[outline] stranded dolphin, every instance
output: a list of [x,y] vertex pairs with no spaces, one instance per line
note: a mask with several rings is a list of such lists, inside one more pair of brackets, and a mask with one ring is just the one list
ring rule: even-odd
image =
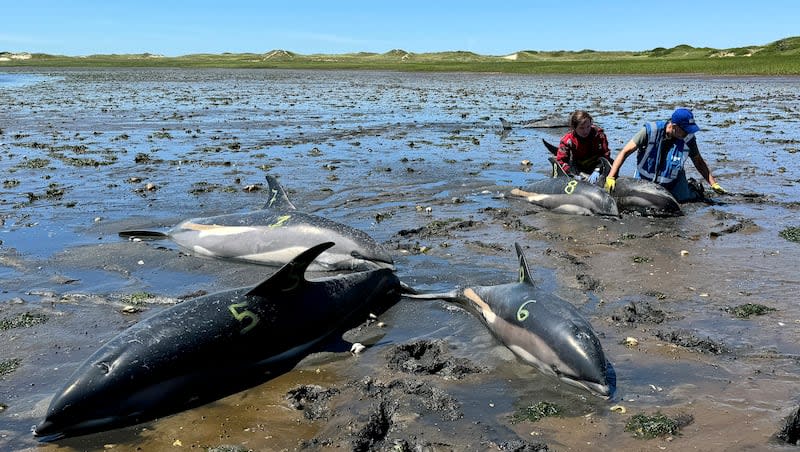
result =
[[418,293],[407,289],[405,296],[418,299],[441,299],[461,305],[479,318],[495,337],[525,362],[536,367],[543,373],[556,376],[562,381],[604,397],[611,397],[615,389],[616,379],[613,368],[607,360],[600,343],[590,324],[573,305],[562,299],[540,291],[533,284],[526,261],[519,244],[515,244],[519,265],[519,282],[500,285],[468,287],[444,293],[430,294]]
[[619,212],[616,202],[604,189],[584,181],[567,178],[549,178],[536,181],[522,188],[515,188],[510,191],[511,196],[522,198],[531,203],[558,213],[585,215],[599,215],[618,216]]
[[61,391],[52,399],[45,418],[34,430],[35,435],[47,441],[131,425],[198,406],[266,381],[278,372],[285,372],[324,341],[358,323],[371,312],[386,308],[399,299],[400,282],[392,270],[384,268],[307,281],[303,274],[314,259],[333,243],[322,243],[301,253],[269,278],[253,288],[241,288],[197,298],[177,304],[135,324],[106,343],[77,368]]
[[311,271],[363,270],[382,267],[393,268],[393,260],[390,254],[365,232],[325,218],[298,211],[288,198],[283,188],[274,177],[267,175],[270,198],[264,209],[251,212],[190,219],[180,223],[166,233],[150,231],[125,231],[118,233],[121,237],[145,239],[157,239],[170,238],[181,247],[202,256],[222,258],[266,265],[279,266],[288,262],[292,257],[318,243],[332,241],[335,245],[320,255],[310,267]]
[[[518,127],[525,128],[569,128],[568,121],[561,117],[550,117],[548,118],[543,118],[525,121],[518,124]],[[504,130],[511,130],[515,125],[503,118],[499,118],[502,126]]]
[[[646,180],[621,176],[616,179],[615,189],[610,194],[615,200],[620,211],[635,212],[652,216],[673,216],[683,214],[680,205],[668,190],[660,185]],[[554,158],[550,157],[554,177],[569,177],[556,162]],[[543,139],[544,145],[554,157],[559,148]],[[604,185],[604,175],[600,182],[599,186]],[[605,172],[610,169],[610,164]]]

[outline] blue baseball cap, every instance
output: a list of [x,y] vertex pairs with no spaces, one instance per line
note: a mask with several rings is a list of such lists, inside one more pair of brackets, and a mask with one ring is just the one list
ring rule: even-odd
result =
[[688,134],[693,134],[701,129],[696,125],[693,115],[691,111],[685,108],[679,108],[674,111],[671,118],[671,122],[679,127]]

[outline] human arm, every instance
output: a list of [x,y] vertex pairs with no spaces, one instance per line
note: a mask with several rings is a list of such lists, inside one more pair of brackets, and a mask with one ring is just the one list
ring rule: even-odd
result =
[[572,151],[572,142],[565,136],[560,142],[555,158],[557,163],[567,175],[572,175],[570,163]]
[[687,143],[690,149],[690,157],[695,167],[700,174],[708,183],[716,193],[723,194],[727,192],[718,184],[706,162],[700,153],[695,140],[693,139]]
[[694,165],[697,170],[700,174],[709,184],[714,191],[720,194],[726,193],[726,191],[719,185],[701,154],[699,152],[692,155],[691,158]]
[[610,192],[615,188],[615,180],[622,165],[629,155],[635,151],[638,147],[637,143],[633,140],[630,140],[617,155],[612,164],[609,173],[606,178],[605,189]]

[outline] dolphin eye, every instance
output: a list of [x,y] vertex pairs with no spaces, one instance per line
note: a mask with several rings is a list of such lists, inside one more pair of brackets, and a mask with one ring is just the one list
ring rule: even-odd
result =
[[96,364],[96,365],[100,370],[103,374],[107,374],[111,371],[111,367],[108,363],[104,362],[100,362]]

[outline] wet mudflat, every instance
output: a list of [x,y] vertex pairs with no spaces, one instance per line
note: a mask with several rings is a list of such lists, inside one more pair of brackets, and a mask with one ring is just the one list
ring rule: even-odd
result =
[[[780,233],[799,226],[800,78],[613,77],[528,77],[501,75],[356,72],[104,69],[0,72],[0,319],[7,328],[0,331],[0,448],[15,450],[156,450],[229,446],[255,450],[415,450],[579,450],[786,449],[774,437],[799,402],[800,310],[796,302],[800,245]],[[537,373],[496,342],[475,318],[442,302],[403,300],[378,318],[348,333],[347,338],[370,346],[359,356],[341,350],[311,355],[291,371],[254,388],[204,406],[138,426],[39,445],[29,432],[73,370],[101,344],[144,316],[198,294],[256,284],[275,272],[273,268],[218,261],[187,255],[169,242],[129,242],[116,236],[122,229],[166,229],[186,218],[248,211],[265,206],[264,174],[276,175],[298,208],[362,229],[393,252],[401,280],[422,290],[443,291],[457,286],[500,284],[516,280],[515,240],[523,245],[538,284],[577,306],[593,325],[617,373],[618,396],[607,402]],[[713,196],[717,204],[688,204],[681,218],[579,217],[552,214],[502,194],[550,173],[541,139],[556,142],[563,129],[515,129],[502,134],[499,117],[519,122],[587,108],[605,129],[615,152],[647,120],[666,117],[676,105],[695,109],[701,151],[730,196]],[[677,433],[642,440],[626,428],[635,415],[659,413],[683,421]],[[542,403],[558,406],[560,414],[536,420],[519,415]],[[747,317],[746,303],[768,308]],[[633,174],[630,161],[622,174]]]

